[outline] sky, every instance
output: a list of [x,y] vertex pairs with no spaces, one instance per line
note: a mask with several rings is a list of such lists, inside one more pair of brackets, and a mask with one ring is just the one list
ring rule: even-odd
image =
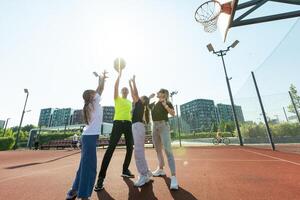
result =
[[[37,124],[41,108],[59,108],[70,107],[79,110],[83,105],[82,94],[85,89],[95,89],[97,85],[97,80],[91,72],[95,71],[100,72],[106,69],[109,73],[109,78],[106,83],[102,98],[102,106],[113,105],[113,87],[117,74],[113,68],[113,62],[116,57],[123,57],[127,64],[121,80],[120,87],[128,85],[128,80],[132,75],[136,75],[137,86],[140,94],[150,94],[164,88],[179,92],[174,98],[174,103],[179,105],[198,98],[214,99],[216,104],[229,97],[220,59],[207,51],[206,45],[211,42],[216,50],[227,47],[236,39],[240,41],[237,47],[231,50],[225,58],[228,74],[233,77],[231,82],[232,90],[234,94],[240,90],[248,79],[251,71],[260,66],[284,37],[297,19],[292,19],[235,28],[230,29],[225,44],[218,32],[209,34],[203,31],[203,27],[194,20],[194,12],[203,1],[195,0],[184,1],[180,0],[153,0],[149,1],[137,0],[91,0],[87,1],[79,0],[18,0],[1,0],[0,5],[0,68],[1,72],[0,85],[1,92],[0,105],[0,119],[11,118],[8,126],[14,126],[19,124],[25,98],[24,88],[28,88],[30,93],[26,110],[32,110],[25,114],[23,124]],[[269,14],[275,12],[286,11],[296,8],[292,6],[284,6],[274,3],[269,3],[252,15]]]

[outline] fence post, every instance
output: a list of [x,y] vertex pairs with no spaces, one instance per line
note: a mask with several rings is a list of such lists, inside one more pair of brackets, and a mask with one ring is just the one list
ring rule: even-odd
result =
[[271,132],[268,122],[264,108],[261,97],[257,84],[255,77],[254,72],[251,72],[253,80],[257,94],[259,101],[263,117],[264,117],[264,120],[266,127],[269,139],[270,142],[272,147],[273,151],[275,150],[275,146],[273,141]]

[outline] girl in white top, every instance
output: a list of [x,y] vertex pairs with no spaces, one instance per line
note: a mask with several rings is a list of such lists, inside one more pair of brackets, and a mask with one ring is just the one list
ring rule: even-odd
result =
[[96,144],[101,128],[103,112],[102,108],[100,104],[101,95],[103,91],[107,72],[105,70],[99,78],[98,86],[96,90],[88,90],[84,91],[83,96],[84,101],[83,114],[86,126],[82,134],[81,141],[82,143],[81,158],[78,170],[72,187],[67,194],[66,200],[72,200],[70,199],[80,198],[83,200],[87,200],[91,196],[96,177],[97,162],[96,149]]

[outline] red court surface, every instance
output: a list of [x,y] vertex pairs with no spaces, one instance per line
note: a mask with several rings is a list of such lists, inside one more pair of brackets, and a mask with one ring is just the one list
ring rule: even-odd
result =
[[[98,193],[93,192],[92,199],[115,200],[135,199],[139,200],[150,199],[166,200],[170,199],[183,200],[206,199],[211,200],[260,199],[285,200],[300,199],[300,155],[275,151],[245,147],[221,147],[206,147],[178,148],[174,149],[177,171],[177,175],[180,186],[179,191],[172,191],[168,189],[170,180],[168,167],[166,169],[167,177],[160,177],[156,178],[141,189],[135,188],[131,179],[124,179],[120,177],[125,150],[120,148],[116,150],[108,170],[104,190]],[[79,151],[69,151],[65,150],[57,151],[20,151],[0,152],[0,200],[9,200],[24,199],[29,200],[63,200],[67,191],[71,185],[77,169],[80,156]],[[155,169],[157,165],[155,149],[147,148],[146,153],[150,168]],[[98,169],[101,162],[105,149],[98,149]],[[136,169],[133,157],[130,169],[136,174]]]

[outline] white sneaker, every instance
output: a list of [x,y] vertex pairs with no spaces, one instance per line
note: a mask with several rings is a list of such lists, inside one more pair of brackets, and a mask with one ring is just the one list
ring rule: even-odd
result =
[[150,178],[147,176],[142,175],[138,177],[140,178],[134,183],[134,186],[139,187],[141,187],[150,181]]
[[162,169],[158,168],[156,170],[152,172],[152,173],[154,177],[165,176],[166,174]]
[[178,184],[177,180],[175,176],[171,176],[171,180],[170,189],[173,190],[178,190]]

